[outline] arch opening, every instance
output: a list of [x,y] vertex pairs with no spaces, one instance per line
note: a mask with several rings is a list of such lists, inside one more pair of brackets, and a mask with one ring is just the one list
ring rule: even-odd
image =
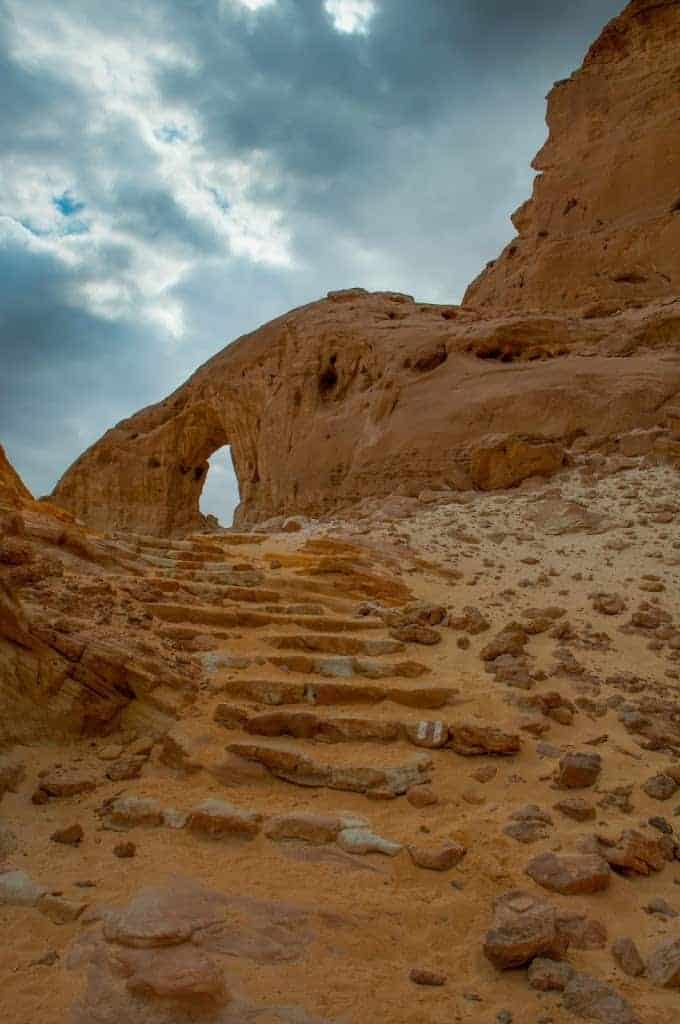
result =
[[208,471],[204,474],[203,485],[200,496],[199,507],[202,516],[214,517],[214,525],[221,527],[229,527],[233,525],[234,513],[240,501],[239,485],[233,463],[230,445],[223,445],[212,453],[208,458]]

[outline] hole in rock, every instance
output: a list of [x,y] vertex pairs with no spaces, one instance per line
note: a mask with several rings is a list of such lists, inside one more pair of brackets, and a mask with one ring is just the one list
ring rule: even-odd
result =
[[318,388],[319,386],[319,393],[323,396],[327,394],[333,390],[338,382],[338,374],[334,367],[335,360],[331,357],[331,362],[322,372],[319,377]]
[[215,516],[220,526],[232,526],[234,512],[240,500],[238,483],[232,460],[230,445],[226,445],[216,450],[208,459],[209,469],[206,475],[200,499],[200,510],[203,515]]

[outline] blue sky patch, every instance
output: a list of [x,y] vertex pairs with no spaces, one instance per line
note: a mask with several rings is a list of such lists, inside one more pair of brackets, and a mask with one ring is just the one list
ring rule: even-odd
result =
[[69,191],[65,191],[62,195],[53,197],[53,202],[55,206],[64,217],[69,217],[80,212],[85,208],[85,204],[76,200]]

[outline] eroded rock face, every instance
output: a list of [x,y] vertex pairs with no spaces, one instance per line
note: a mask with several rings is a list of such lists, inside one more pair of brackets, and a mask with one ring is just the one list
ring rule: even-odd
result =
[[[551,475],[563,466],[569,441],[579,433],[603,435],[665,424],[664,407],[680,394],[680,368],[653,351],[635,355],[648,319],[663,315],[658,311],[630,313],[600,321],[523,316],[484,318],[477,312],[461,309],[449,320],[450,307],[422,306],[406,298],[357,290],[298,309],[230,345],[201,368],[175,394],[112,428],[65,473],[52,499],[96,529],[129,529],[160,536],[204,526],[198,503],[212,453],[229,442],[242,497],[235,522],[244,524],[292,513],[319,515],[361,499],[396,494],[416,496],[425,488],[509,488],[529,477]],[[445,344],[448,358],[433,369],[417,369],[413,354],[424,344]],[[614,339],[631,350],[625,359],[612,358],[607,345]]]
[[634,0],[606,28],[588,52],[582,68],[565,81],[556,83],[548,98],[549,139],[532,163],[538,172],[532,198],[516,211],[512,219],[518,235],[468,289],[465,303],[505,309],[573,309],[600,316],[633,304],[678,294],[677,252],[680,248],[680,193],[677,177],[680,137],[670,128],[677,115],[677,51],[680,44],[680,8],[675,0]]
[[281,1024],[325,1024],[296,1006],[253,1006],[231,991],[228,973],[236,959],[263,965],[293,962],[300,959],[314,935],[309,913],[291,904],[269,903],[207,890],[190,879],[175,878],[167,885],[140,890],[124,908],[103,910],[100,924],[82,934],[67,958],[70,969],[88,968],[86,987],[73,1005],[69,1020],[74,1024],[114,1024],[123,1020],[132,1024],[192,1024],[203,1021],[212,1024],[238,1024],[243,1021],[264,1019]]

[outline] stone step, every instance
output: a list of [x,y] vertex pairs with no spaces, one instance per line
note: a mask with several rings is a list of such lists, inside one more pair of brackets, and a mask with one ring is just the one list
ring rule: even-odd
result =
[[199,838],[214,840],[252,840],[259,834],[276,843],[285,842],[308,843],[314,845],[328,845],[337,843],[346,853],[362,855],[376,853],[393,857],[402,851],[404,845],[379,835],[373,831],[367,818],[345,811],[328,811],[321,813],[297,809],[271,815],[227,800],[211,797],[184,809],[164,807],[156,797],[123,795],[109,802],[103,809],[102,816],[108,826],[116,830],[162,827],[175,830],[184,829]]
[[214,710],[213,721],[230,731],[239,730],[254,736],[277,737],[287,736],[316,743],[332,744],[343,743],[385,743],[406,742],[418,747],[431,750],[448,748],[464,756],[486,755],[509,756],[519,753],[521,746],[519,733],[493,725],[467,720],[449,722],[441,719],[403,718],[378,718],[359,715],[318,713],[308,710],[251,711],[239,705],[219,703]]
[[[238,585],[240,580],[249,580],[253,576],[258,582],[253,584],[247,581],[246,585],[257,585],[265,580],[265,572],[247,563],[235,563],[224,561],[212,563],[208,566],[180,566],[172,559],[165,559],[159,562],[160,567],[165,570],[162,575],[166,578],[176,579],[181,582],[202,581]],[[152,560],[146,559],[148,564],[156,564]],[[161,556],[154,556],[157,560]]]
[[[134,596],[143,603],[158,601],[157,593],[174,594],[179,592],[191,594],[213,604],[221,604],[226,601],[263,605],[263,611],[286,611],[286,606],[279,607],[277,603],[282,599],[278,591],[262,587],[255,584],[250,584],[239,575],[237,584],[215,584],[191,582],[182,578],[156,577],[145,577],[143,582],[148,591],[146,596],[140,586],[140,593]],[[314,609],[316,614],[323,614],[327,610],[323,605],[310,603],[308,607]]]
[[[146,606],[156,618],[169,623],[198,624],[204,626],[223,628],[260,628],[271,625],[286,626],[306,626],[324,633],[332,633],[360,632],[382,628],[382,623],[364,619],[355,620],[305,614],[286,614],[239,608],[235,606],[219,608],[206,605],[190,605],[175,603],[151,603]],[[379,653],[394,653],[404,646],[394,640],[376,642],[382,645]],[[346,650],[339,653],[360,653],[362,651]],[[298,637],[291,637],[293,641]]]
[[239,546],[258,545],[270,539],[267,533],[252,533],[230,532],[225,531],[211,536],[208,541],[201,534],[192,534],[188,535],[187,540],[194,543],[209,543],[218,546]]
[[363,639],[354,637],[319,634],[306,634],[294,636],[273,636],[268,638],[268,643],[278,650],[292,650],[306,652],[323,653],[345,655],[362,655],[370,657],[378,657],[402,652],[405,648],[405,644],[400,641],[389,639]]
[[429,667],[417,661],[407,660],[393,663],[348,655],[325,656],[289,653],[267,657],[267,662],[287,672],[318,675],[327,678],[349,679],[355,677],[374,679],[403,678],[416,679],[432,672]]
[[376,798],[388,799],[404,794],[410,787],[430,782],[431,758],[423,753],[405,758],[402,753],[386,747],[380,751],[379,761],[365,762],[365,748],[351,744],[343,745],[342,751],[329,747],[320,755],[303,747],[300,741],[296,744],[279,740],[254,740],[229,742],[227,749],[230,753],[263,766],[270,774],[283,781],[306,787],[334,789],[364,794]]
[[223,670],[237,669],[241,670],[268,663],[288,674],[314,675],[332,679],[351,679],[357,677],[371,679],[417,679],[431,672],[430,668],[419,662],[411,660],[392,662],[346,655],[306,655],[291,653],[265,656],[259,652],[244,652],[237,654],[219,651],[198,654],[204,671],[212,675]]
[[[259,652],[243,652],[235,653],[216,650],[196,655],[201,662],[204,671],[211,675],[230,669],[244,670],[259,665],[270,664],[287,675],[318,676],[325,679],[344,679],[363,678],[375,680],[382,679],[418,679],[430,673],[431,669],[421,663],[410,660],[391,662],[345,655],[327,656],[309,656],[292,654],[264,655]],[[192,627],[165,627],[188,630]]]
[[217,682],[212,688],[215,693],[222,693],[233,699],[246,700],[269,706],[295,705],[300,704],[324,706],[380,704],[386,700],[401,706],[425,709],[437,709],[453,702],[458,692],[451,688],[431,686],[408,687],[390,686],[316,680],[312,682],[278,680],[244,679]]

